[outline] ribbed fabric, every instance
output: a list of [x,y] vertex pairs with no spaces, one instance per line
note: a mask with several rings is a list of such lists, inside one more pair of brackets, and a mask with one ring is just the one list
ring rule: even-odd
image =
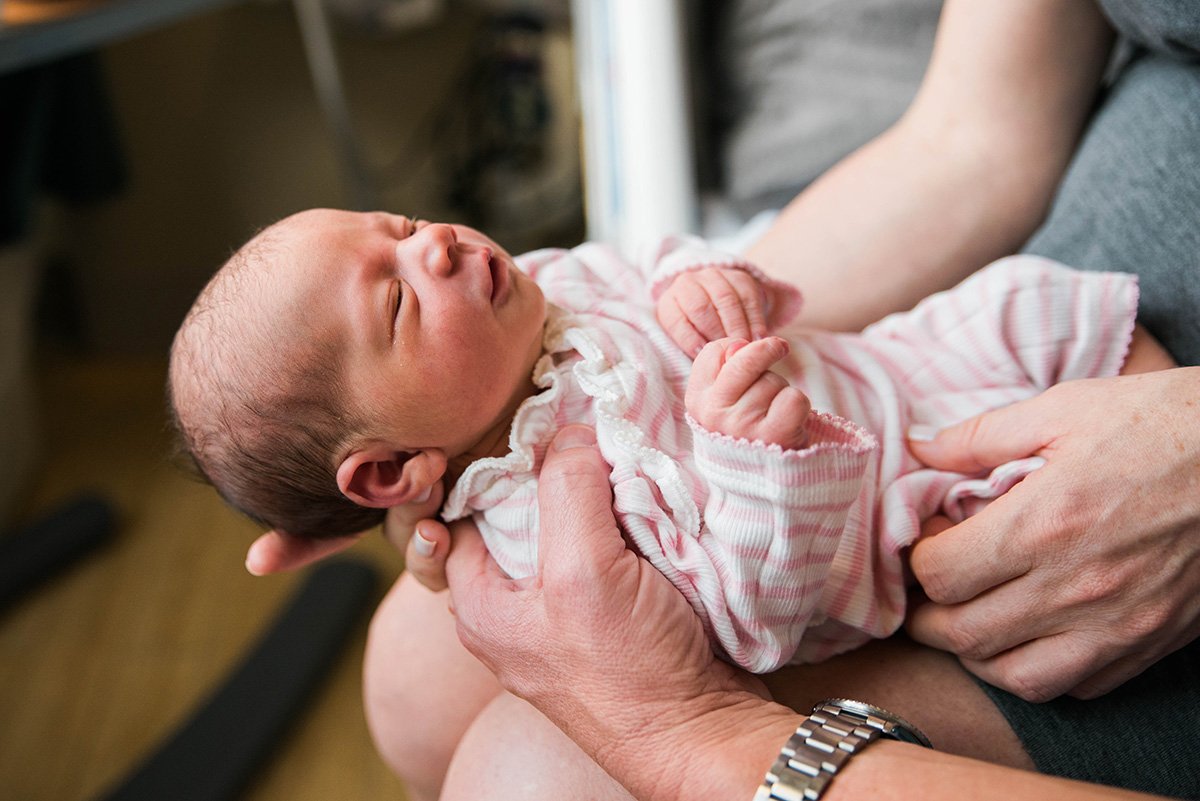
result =
[[615,513],[633,543],[687,598],[720,648],[735,664],[762,673],[792,661],[816,661],[895,631],[904,619],[905,587],[900,551],[919,536],[920,521],[939,510],[961,520],[1042,464],[1037,458],[1005,465],[988,475],[966,476],[922,468],[907,450],[904,434],[914,422],[937,428],[1034,395],[1061,380],[1117,374],[1128,348],[1137,301],[1136,280],[1120,273],[1077,273],[1035,256],[999,261],[958,286],[855,335],[806,331],[786,326],[800,306],[795,289],[774,283],[783,300],[769,320],[793,350],[775,369],[808,394],[814,406],[809,447],[796,451],[707,431],[686,415],[683,400],[690,363],[654,321],[653,299],[680,271],[718,264],[758,272],[735,257],[710,251],[699,240],[677,237],[665,241],[636,266],[600,244],[530,254],[519,261],[554,303],[534,379],[543,390],[517,409],[507,455],[472,463],[449,494],[444,514],[451,520],[473,512],[491,552],[510,576],[531,575],[537,568],[536,474],[553,433],[572,421],[592,424],[611,471]]

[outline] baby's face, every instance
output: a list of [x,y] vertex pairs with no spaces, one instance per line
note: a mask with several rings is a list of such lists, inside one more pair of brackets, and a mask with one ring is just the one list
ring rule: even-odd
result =
[[263,308],[277,310],[278,319],[265,321],[280,336],[313,337],[332,348],[339,361],[348,408],[359,410],[373,425],[372,436],[400,449],[441,448],[451,456],[463,452],[494,426],[529,385],[531,367],[540,352],[546,305],[539,287],[515,267],[511,255],[485,235],[465,226],[424,223],[389,214],[311,209],[280,222],[284,263],[263,286]]

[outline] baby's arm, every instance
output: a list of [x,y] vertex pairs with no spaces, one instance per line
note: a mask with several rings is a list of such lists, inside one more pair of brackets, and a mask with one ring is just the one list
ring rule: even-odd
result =
[[877,448],[875,439],[850,422],[828,415],[814,413],[806,396],[768,368],[788,353],[787,340],[771,337],[749,343],[731,338],[707,344],[695,362],[685,401],[693,431],[696,467],[708,486],[700,543],[715,570],[692,576],[714,636],[732,660],[746,669],[764,673],[785,664],[793,655],[816,613],[854,504]]

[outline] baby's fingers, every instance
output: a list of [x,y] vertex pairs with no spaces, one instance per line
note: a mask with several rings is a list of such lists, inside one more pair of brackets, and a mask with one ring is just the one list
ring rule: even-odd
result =
[[697,330],[679,305],[678,300],[674,295],[664,297],[658,305],[657,316],[659,323],[679,348],[694,360],[709,340]]
[[787,341],[779,337],[769,337],[740,345],[735,341],[725,350],[723,361],[710,391],[711,401],[721,406],[734,406],[771,366],[787,355],[789,348]]
[[706,342],[717,339],[725,335],[725,330],[716,301],[710,294],[708,286],[698,272],[683,275],[673,283],[670,290],[670,299],[677,309],[679,316],[687,320]]
[[801,390],[787,385],[776,394],[760,427],[759,439],[790,449],[801,449],[809,445],[808,421],[811,413],[811,401]]
[[758,304],[758,287],[745,288],[741,279],[751,277],[740,271],[729,271],[715,268],[698,271],[695,275],[698,283],[707,295],[706,307],[714,312],[719,322],[719,329],[708,330],[710,340],[723,336],[755,340],[759,335],[754,330],[746,307],[748,301]]
[[754,276],[741,270],[727,270],[722,273],[740,298],[741,308],[750,332],[744,336],[749,339],[760,339],[766,336],[768,332],[765,307],[766,302],[762,286]]

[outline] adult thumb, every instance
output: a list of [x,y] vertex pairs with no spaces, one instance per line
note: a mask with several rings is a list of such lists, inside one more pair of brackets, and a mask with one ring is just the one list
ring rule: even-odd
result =
[[973,473],[993,468],[1005,463],[1037,454],[1051,439],[1039,406],[1041,396],[984,413],[939,431],[930,430],[927,426],[913,425],[907,433],[910,451],[922,462],[932,468],[964,473]]
[[570,425],[559,432],[547,453],[539,475],[539,562],[544,576],[545,568],[584,570],[597,568],[605,561],[602,557],[605,551],[625,549],[612,509],[612,493],[609,481],[609,468],[599,452],[593,430],[583,425]]

